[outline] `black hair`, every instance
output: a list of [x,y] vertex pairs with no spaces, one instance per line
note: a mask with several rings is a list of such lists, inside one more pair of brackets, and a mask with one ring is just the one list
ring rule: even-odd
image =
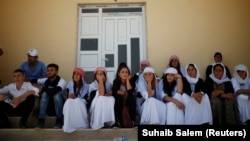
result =
[[168,74],[164,74],[163,77],[163,89],[164,93],[168,95],[170,97],[172,97],[172,91],[175,87],[177,83],[178,82],[174,81],[171,83],[168,82],[166,77],[167,77]]
[[57,64],[53,63],[50,64],[46,67],[48,68],[52,67],[55,68],[57,71],[59,68],[59,66]]
[[127,68],[128,70],[129,76],[130,74],[130,70],[126,63],[125,62],[121,62],[119,65],[119,66],[116,73],[116,79],[119,79],[119,72],[122,70],[120,69]]
[[222,57],[222,56],[221,52],[215,52],[214,57],[218,56],[218,55]]
[[16,71],[15,69],[13,73],[20,73],[24,75],[25,75],[25,71],[21,69],[16,69]]

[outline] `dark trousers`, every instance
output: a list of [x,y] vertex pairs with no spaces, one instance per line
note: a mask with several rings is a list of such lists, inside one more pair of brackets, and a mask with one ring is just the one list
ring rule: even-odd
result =
[[35,103],[35,97],[34,95],[30,95],[22,102],[17,106],[19,107],[14,108],[9,104],[3,101],[0,101],[0,128],[10,128],[11,126],[11,124],[8,118],[8,116],[21,116],[21,118],[20,122],[23,122],[21,123],[26,124],[29,116],[32,111],[33,108]]
[[123,122],[122,117],[123,119],[122,115],[122,113],[123,107],[124,105],[128,107],[130,117],[131,121],[135,121],[136,117],[136,99],[134,95],[132,94],[128,94],[127,97],[125,97],[120,95],[116,95],[115,100],[115,112],[116,122],[118,122],[122,124]]

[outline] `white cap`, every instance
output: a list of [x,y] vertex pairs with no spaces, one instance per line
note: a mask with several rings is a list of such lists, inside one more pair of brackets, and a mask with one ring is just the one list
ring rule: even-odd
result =
[[38,56],[38,51],[35,49],[33,48],[29,50],[27,54],[31,56]]

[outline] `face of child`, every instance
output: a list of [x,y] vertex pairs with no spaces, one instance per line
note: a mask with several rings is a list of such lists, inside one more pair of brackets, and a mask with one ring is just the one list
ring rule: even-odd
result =
[[197,71],[196,70],[193,66],[188,66],[187,71],[188,75],[193,78],[196,78]]
[[167,81],[170,83],[174,81],[175,81],[175,74],[170,73],[169,72],[166,76]]
[[177,68],[179,63],[180,62],[176,59],[172,59],[174,60],[171,60],[171,64],[173,68],[174,67]]
[[214,58],[214,61],[217,63],[222,62],[222,56],[218,55],[217,54]]
[[129,77],[130,73],[129,75],[129,70],[126,68],[122,68],[119,72],[119,76],[121,79],[125,80]]
[[17,72],[13,74],[13,78],[14,82],[18,83],[19,82],[23,82],[25,79],[24,73],[23,75],[21,72]]
[[81,80],[82,77],[80,73],[76,72],[74,72],[73,78],[75,82],[79,82],[77,81]]
[[214,69],[214,75],[217,79],[221,79],[223,75],[224,71],[222,67],[220,66],[216,66]]
[[245,71],[241,70],[237,70],[237,74],[243,79],[245,79],[247,77],[247,73]]
[[154,74],[151,72],[145,72],[144,74],[144,78],[147,82],[151,82],[153,80]]
[[105,73],[102,71],[97,71],[96,74],[96,80],[99,81],[99,80],[106,81]]

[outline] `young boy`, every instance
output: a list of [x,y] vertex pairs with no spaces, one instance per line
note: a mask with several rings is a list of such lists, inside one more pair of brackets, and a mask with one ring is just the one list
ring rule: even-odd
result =
[[[25,82],[25,73],[24,71],[20,69],[16,69],[13,73],[13,80],[14,82],[0,89],[0,128],[10,128],[11,124],[9,120],[7,115],[14,116],[21,116],[21,119],[19,124],[20,128],[25,128],[26,126],[27,120],[34,106],[35,100],[35,96],[33,95],[38,95],[39,89],[35,87],[29,82]],[[11,100],[4,100],[4,98],[3,94],[10,94],[11,98]]]

